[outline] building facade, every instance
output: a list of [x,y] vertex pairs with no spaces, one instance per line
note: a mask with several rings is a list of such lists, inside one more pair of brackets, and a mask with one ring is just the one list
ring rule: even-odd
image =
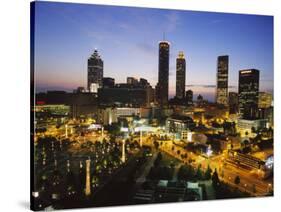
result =
[[96,88],[96,90],[101,87],[102,87],[103,71],[103,61],[100,56],[96,48],[94,52],[88,60],[88,78],[87,82],[88,90],[91,91],[91,89]]
[[253,119],[257,118],[258,114],[257,115],[258,111],[259,91],[259,74],[260,76],[259,70],[255,69],[249,69],[245,70],[240,70],[239,73],[239,84],[238,88],[239,102],[239,112],[241,116],[245,119]]
[[268,108],[272,106],[272,99],[273,101],[272,95],[271,93],[263,92],[259,92],[259,96],[258,107],[261,108]]
[[186,61],[184,55],[184,54],[181,50],[181,53],[180,51],[176,60],[176,97],[179,99],[184,99],[185,95],[185,87],[186,69]]
[[189,130],[193,130],[195,126],[193,119],[187,116],[184,116],[174,115],[168,118],[167,117],[166,124],[166,130],[170,133],[175,133],[181,135],[182,132],[185,131]]

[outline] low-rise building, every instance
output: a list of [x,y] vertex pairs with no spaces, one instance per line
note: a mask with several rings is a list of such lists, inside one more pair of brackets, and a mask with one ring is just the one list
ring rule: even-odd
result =
[[267,120],[265,119],[254,119],[250,120],[246,119],[238,119],[237,127],[238,129],[238,133],[239,131],[242,138],[248,134],[250,135],[253,131],[254,129],[254,131],[262,129],[266,127]]
[[178,133],[180,136],[182,132],[187,130],[191,130],[195,127],[195,123],[193,121],[191,117],[185,116],[174,115],[168,118],[167,117],[166,124],[166,130],[170,133]]

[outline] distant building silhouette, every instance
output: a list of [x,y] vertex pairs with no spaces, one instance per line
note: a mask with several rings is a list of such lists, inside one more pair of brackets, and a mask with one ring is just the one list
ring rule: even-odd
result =
[[193,103],[193,91],[192,90],[188,90],[187,89],[186,94],[185,98],[186,96],[186,101],[188,105],[192,105]]
[[111,88],[115,86],[115,79],[113,78],[108,77],[104,77],[102,80],[102,84],[104,88]]
[[127,77],[127,84],[133,85],[137,85],[138,83],[138,79],[137,79],[133,77]]

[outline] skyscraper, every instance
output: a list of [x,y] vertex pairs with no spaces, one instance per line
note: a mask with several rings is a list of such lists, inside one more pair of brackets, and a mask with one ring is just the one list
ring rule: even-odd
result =
[[102,87],[103,69],[103,61],[100,56],[97,50],[95,48],[94,52],[88,60],[88,85],[87,83],[88,89],[89,91],[93,90],[94,87],[96,91],[98,87],[99,88]]
[[226,54],[225,56],[219,56],[217,60],[217,77],[216,96],[216,103],[226,105],[228,104],[228,68],[229,58]]
[[185,96],[185,87],[186,69],[186,63],[184,55],[185,54],[181,51],[180,51],[176,60],[176,97],[179,99],[183,99]]
[[232,114],[236,114],[238,111],[238,93],[236,92],[229,92],[229,97],[228,101],[229,107],[229,113]]
[[193,103],[193,91],[191,90],[187,90],[186,93],[186,101],[188,105],[192,105]]
[[156,87],[157,93],[157,101],[160,106],[164,106],[167,105],[168,101],[168,92],[169,86],[168,88],[169,76],[169,51],[170,43],[166,41],[160,41],[159,44],[159,55],[158,74],[158,82]]
[[259,70],[253,69],[248,69],[246,70],[240,70],[239,73],[239,86],[238,90],[239,100],[239,112],[245,120],[246,119],[252,119],[257,118],[258,107],[259,95]]

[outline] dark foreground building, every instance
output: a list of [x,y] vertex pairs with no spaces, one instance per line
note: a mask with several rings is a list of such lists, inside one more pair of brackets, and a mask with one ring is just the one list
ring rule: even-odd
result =
[[36,94],[36,105],[65,105],[70,106],[70,113],[69,115],[74,118],[76,118],[82,116],[94,115],[96,113],[98,104],[97,98],[91,93],[68,93],[64,91],[49,91],[45,93],[40,93]]
[[114,106],[137,107],[148,106],[151,104],[150,103],[154,102],[154,90],[147,81],[148,80],[142,79],[139,82],[136,78],[136,80],[133,84],[131,83],[124,83],[116,84],[113,86],[105,86],[102,88],[98,89],[98,95],[99,105],[104,106]]

